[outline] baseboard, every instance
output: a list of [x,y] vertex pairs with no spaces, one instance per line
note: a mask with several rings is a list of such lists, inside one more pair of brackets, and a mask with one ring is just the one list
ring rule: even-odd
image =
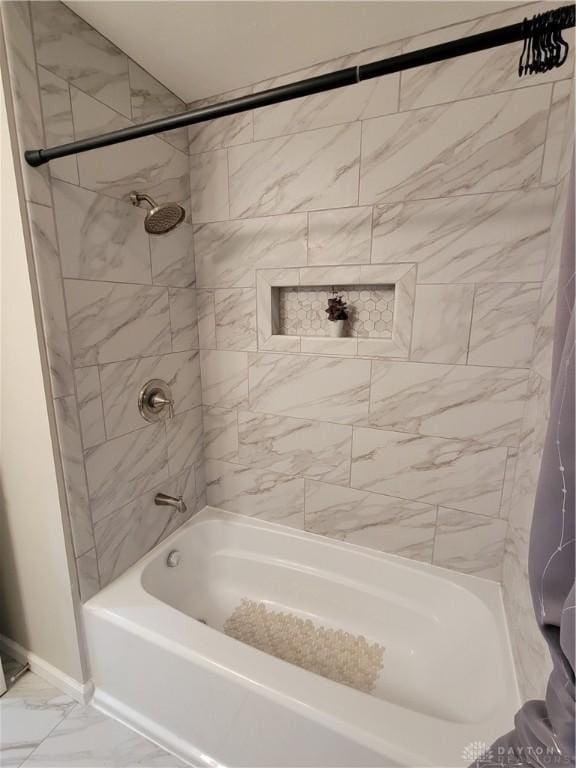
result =
[[0,634],[0,649],[21,663],[27,663],[31,671],[80,703],[86,703],[92,698],[94,687],[92,681],[85,683],[80,683],[45,660],[26,649],[18,643]]
[[128,706],[122,703],[116,698],[96,687],[91,704],[104,714],[116,720],[178,758],[182,761],[196,768],[222,768],[220,764],[193,747],[190,743],[180,738],[157,723]]

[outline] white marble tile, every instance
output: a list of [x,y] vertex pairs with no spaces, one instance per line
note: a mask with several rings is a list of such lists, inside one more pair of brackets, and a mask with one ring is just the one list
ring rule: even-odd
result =
[[60,258],[64,277],[151,284],[150,252],[147,235],[144,228],[144,212],[128,203],[112,199],[61,181],[54,181],[53,188],[56,223],[60,247]]
[[108,441],[85,452],[85,462],[93,522],[96,523],[114,510],[125,504],[151,488],[168,479],[168,465],[165,430],[164,423],[150,425],[144,428]]
[[44,334],[47,352],[53,396],[58,397],[74,393],[74,381],[65,305],[53,212],[51,208],[29,203],[28,209],[37,275]]
[[199,340],[199,346],[203,349],[216,349],[215,315],[214,298],[214,292],[207,290],[197,290],[197,297],[198,330]]
[[352,427],[336,424],[319,422],[276,415],[269,415],[240,410],[238,414],[238,462],[252,467],[265,468],[293,476],[302,476],[327,482],[348,484],[350,476]]
[[94,546],[92,524],[83,459],[83,453],[80,432],[80,427],[75,396],[70,396],[54,400],[54,409],[57,427],[67,500],[74,550],[77,557],[83,554]]
[[227,408],[232,408],[246,404],[248,396],[248,353],[244,352],[230,351],[200,350],[202,390],[202,401],[204,405],[215,405]]
[[70,86],[70,93],[75,136],[79,139],[89,138],[96,135],[129,127],[134,124],[130,119],[88,95],[74,86]]
[[223,288],[214,291],[215,311],[215,323],[216,345],[218,349],[227,350],[256,350],[257,345],[256,332],[256,288]]
[[190,203],[192,220],[194,223],[215,221],[228,219],[230,215],[228,180],[228,156],[226,149],[189,156],[190,182]]
[[[74,141],[74,131],[69,87],[67,82],[58,77],[51,72],[40,66],[37,69],[45,135],[47,146],[54,146]],[[51,177],[78,184],[79,180],[76,156],[68,156],[50,161],[50,173]]]
[[204,458],[209,459],[215,459],[238,462],[238,417],[236,409],[227,409],[214,406],[204,406],[203,410],[204,432]]
[[406,112],[365,121],[363,125],[360,189],[360,204],[375,202],[398,202],[403,200],[518,189],[539,180],[551,86],[544,85],[535,87]]
[[32,3],[36,52],[38,63],[57,75],[98,100],[127,116],[131,115],[128,75],[128,60],[126,55],[62,3],[50,2]]
[[574,125],[574,115],[569,113],[570,105],[570,96],[574,88],[574,79],[556,82],[553,89],[551,108],[548,125],[541,179],[541,184],[554,184],[558,181],[565,129],[570,122]]
[[138,395],[143,385],[152,379],[162,379],[169,385],[174,399],[174,410],[176,415],[201,405],[200,367],[198,351],[191,351],[158,356],[146,357],[102,365],[100,369],[100,377],[102,388],[102,396],[107,435],[110,439],[146,426],[148,422],[140,415],[138,408]]
[[571,181],[568,175],[556,187],[554,203],[554,212],[551,226],[539,305],[532,360],[532,369],[545,379],[550,380],[554,345],[556,308],[558,295],[558,282],[559,260],[563,241],[569,190]]
[[[299,269],[299,285],[304,286],[312,286],[327,285],[331,288],[333,284],[340,285],[359,283],[362,279],[362,267],[355,265],[332,265],[330,266],[306,267]],[[374,267],[375,271],[382,268]],[[367,279],[367,283],[372,282]]]
[[78,577],[81,601],[86,602],[100,590],[100,582],[97,562],[97,558],[95,549],[91,549],[78,558],[76,560],[77,573]]
[[431,563],[435,531],[436,510],[434,506],[378,494],[306,480],[305,525],[306,530],[340,540]]
[[195,283],[195,264],[193,248],[193,231],[190,225],[183,223],[174,230],[159,236],[149,235],[152,272],[152,280],[154,284],[185,288],[193,287]]
[[206,488],[205,460],[203,460],[196,465],[195,470],[196,498],[196,504],[195,511],[197,512],[202,510],[207,505]]
[[[253,140],[253,115],[251,110],[234,115],[231,115],[197,124],[188,126],[189,153],[193,155],[199,153],[217,149],[221,149],[238,144],[243,144]],[[201,108],[242,96],[247,94],[250,89],[240,89],[219,95],[213,98],[200,100],[189,105],[190,109]]]
[[558,168],[558,181],[560,182],[569,177],[571,169],[575,145],[576,99],[576,95],[574,86],[572,86],[569,98],[569,102],[564,125],[564,132],[561,144],[560,158]]
[[182,413],[176,414],[174,418],[166,422],[166,436],[170,474],[175,475],[197,464],[202,459],[203,433],[202,406],[198,406]]
[[374,222],[372,262],[391,263],[405,262],[418,263],[418,283],[460,283],[536,281],[541,279],[548,232],[552,215],[553,189],[536,189],[406,202],[374,207]]
[[516,469],[518,457],[518,448],[509,448],[507,458],[500,509],[500,517],[507,518],[509,514],[514,486]]
[[[223,149],[227,147],[250,142],[253,136],[252,119],[252,112],[244,112],[239,114],[227,116],[188,127],[189,145],[189,151],[191,155],[219,149]],[[199,105],[195,103],[190,108],[194,108]]]
[[259,412],[347,424],[365,420],[368,414],[370,360],[321,357],[303,355],[251,354],[249,370],[250,410]]
[[171,351],[168,293],[165,288],[89,281],[65,280],[65,289],[69,315],[70,335],[75,367],[116,361],[142,355],[158,354]]
[[[103,586],[119,576],[167,536],[183,524],[195,512],[196,496],[195,472],[192,467],[174,477],[166,478],[162,483],[151,488],[147,492],[98,521],[95,526],[95,535],[99,569]],[[177,496],[182,495],[188,511],[183,514],[170,507],[158,506],[154,503],[154,497],[158,491]]]
[[289,215],[207,224],[195,228],[194,238],[198,287],[253,287],[256,281],[255,270],[268,267],[306,266],[306,250],[307,224],[306,214]]
[[[534,76],[518,78],[518,63],[521,47],[510,44],[412,69],[402,72],[400,103],[401,110],[463,99],[515,89],[534,86]],[[413,37],[402,46],[403,53],[520,22],[525,15],[530,16],[550,9],[550,3],[533,3],[530,7],[518,9],[514,8],[498,13],[482,16],[476,20],[446,27]],[[545,83],[566,77],[573,68],[572,55],[563,67],[538,75],[537,84]]]
[[337,338],[325,337],[314,337],[300,336],[300,352],[310,354],[317,354],[340,357],[355,357],[358,353],[358,343],[359,341],[357,337],[341,337]]
[[233,217],[247,217],[262,214],[283,213],[356,205],[358,196],[358,180],[360,145],[360,123],[322,129],[230,148],[229,157],[230,212]]
[[[259,109],[254,112],[254,136],[256,140],[348,123],[393,112],[398,109],[399,75],[396,73],[325,93],[315,94]],[[269,80],[261,85],[271,88],[308,78],[326,74],[352,65],[352,59],[359,58],[355,55],[324,63]]]
[[372,226],[372,209],[367,207],[338,209],[333,211],[310,212],[309,219],[308,260],[309,265],[334,264],[360,264],[370,262]]
[[304,525],[304,478],[295,478],[265,469],[255,469],[236,464],[209,459],[206,463],[207,498],[209,504],[230,511],[302,529]]
[[[172,201],[182,204],[188,211],[190,192],[188,156],[154,135],[133,141],[99,149],[78,155],[78,162],[80,181],[83,187],[126,201],[130,191],[145,192],[158,202]],[[113,110],[80,91],[71,88],[72,106],[76,138],[91,136],[117,129],[132,126],[132,122],[124,118]]]
[[493,445],[517,445],[527,392],[528,371],[502,368],[401,362],[373,361],[372,368],[369,423],[375,427],[432,436],[471,439]]
[[76,705],[74,700],[32,673],[28,672],[0,699],[0,720],[2,724],[0,731],[0,757],[2,766],[6,768],[18,768]]
[[[21,152],[28,149],[45,147],[45,143],[34,47],[30,14],[31,3],[18,0],[1,5],[2,21],[9,77],[7,84],[11,89],[19,148]],[[50,182],[49,169],[47,165],[33,168],[24,162],[21,164],[26,200],[45,205],[51,205]]]
[[351,486],[358,489],[371,491],[432,504],[450,505],[454,508],[494,516],[498,516],[506,459],[506,448],[483,445],[472,441],[421,436],[404,433],[365,428],[354,428]]
[[184,765],[171,755],[169,762],[157,763],[158,760],[166,761],[167,752],[114,719],[108,717],[90,706],[76,705],[26,761],[26,768],[151,768],[158,765],[170,765],[176,768]]
[[199,345],[198,328],[198,321],[196,303],[196,291],[192,289],[169,288],[170,320],[171,328],[172,346],[173,352],[197,349]]
[[[186,104],[130,58],[128,66],[129,74],[132,117],[136,122],[140,123],[184,112],[186,111]],[[186,128],[179,128],[171,131],[161,133],[159,136],[182,152],[187,152],[188,137]]]
[[475,296],[469,348],[468,363],[472,365],[489,365],[528,368],[531,364],[541,286],[540,282],[501,285],[489,284],[477,287]]
[[415,361],[441,363],[466,363],[474,293],[474,285],[457,285],[417,285],[416,293],[411,352],[411,359]]
[[507,525],[507,521],[440,507],[438,511],[438,520],[433,560],[434,564],[482,577],[500,581]]
[[102,442],[106,439],[101,390],[100,378],[97,366],[90,366],[83,368],[75,369],[76,389],[82,438],[84,448],[92,447]]

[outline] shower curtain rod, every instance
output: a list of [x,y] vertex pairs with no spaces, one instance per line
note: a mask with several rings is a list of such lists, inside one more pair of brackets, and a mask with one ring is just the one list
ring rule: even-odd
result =
[[[567,5],[544,13],[518,23],[359,66],[351,67],[238,98],[118,130],[49,148],[28,150],[24,153],[26,161],[30,166],[40,166],[52,160],[215,119],[354,84],[374,78],[523,40],[524,46],[519,67],[519,75],[545,70],[551,66],[558,66],[567,59],[550,64],[549,57],[559,56],[559,39],[567,50],[568,46],[560,37],[561,30],[575,27],[575,5]],[[525,54],[526,60],[524,68],[521,61]]]

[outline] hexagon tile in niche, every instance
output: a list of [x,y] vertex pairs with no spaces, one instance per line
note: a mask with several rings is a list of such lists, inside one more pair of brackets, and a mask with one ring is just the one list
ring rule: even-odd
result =
[[328,336],[329,332],[327,316],[325,310],[328,305],[328,299],[335,293],[342,296],[349,309],[348,335],[366,338],[391,338],[393,320],[395,291],[393,285],[353,285],[351,286],[334,286],[334,290],[328,287],[305,286],[281,287],[279,293],[279,318],[281,334],[300,336]]

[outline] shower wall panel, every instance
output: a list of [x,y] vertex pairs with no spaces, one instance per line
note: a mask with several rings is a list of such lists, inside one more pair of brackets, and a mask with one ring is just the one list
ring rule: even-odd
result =
[[[117,576],[185,520],[180,514],[153,504],[156,491],[183,494],[190,514],[204,504],[202,468],[202,416],[188,155],[185,129],[57,161],[39,170],[22,165],[28,219],[30,224],[60,452],[81,595],[84,600]],[[25,148],[65,142],[183,110],[184,103],[60,2],[2,2],[2,16],[20,159]],[[144,232],[144,211],[133,207],[126,199],[132,189],[149,194],[158,201],[177,200],[188,210],[188,221],[170,234],[155,237]],[[153,377],[168,380],[176,397],[175,418],[168,424],[148,425],[137,412],[139,387]]]
[[[547,669],[545,652],[530,612],[526,572],[527,540],[548,395],[556,260],[555,231],[560,228],[562,187],[558,188],[565,129],[569,126],[574,62],[535,78],[517,78],[519,47],[510,45],[247,113],[189,129],[194,240],[197,272],[208,501],[222,507],[495,580],[503,578],[517,661],[525,694],[541,694]],[[349,339],[330,339],[323,356],[321,344],[301,346],[286,336],[272,351],[252,331],[255,314],[260,328],[272,322],[259,314],[275,304],[256,300],[254,284],[288,285],[305,258],[309,266],[322,265],[323,284],[335,283],[343,265],[401,264],[416,269],[416,289],[408,359],[369,354],[350,360]],[[525,10],[513,9],[345,57],[214,98],[218,101],[520,21]],[[234,326],[234,345],[227,329]]]
[[[53,162],[39,169],[22,168],[78,572],[84,599],[112,580],[183,521],[152,504],[155,491],[183,493],[191,511],[206,503],[495,580],[502,580],[521,685],[526,696],[542,695],[548,658],[531,613],[526,574],[527,544],[535,485],[548,407],[558,241],[562,231],[574,62],[537,77],[517,79],[517,46],[503,47],[193,127]],[[68,141],[184,109],[182,102],[60,2],[1,4],[20,154],[27,148]],[[284,274],[310,266],[323,270],[323,285],[345,265],[397,265],[416,274],[407,356],[348,355],[346,340],[330,339],[329,354],[319,354],[320,343],[271,352],[259,346],[258,274],[277,272],[274,285],[291,285]],[[365,51],[212,98],[217,101],[516,22],[524,13],[514,9]],[[125,202],[131,188],[186,206],[189,220],[172,234],[155,238],[144,233],[142,212]],[[140,379],[167,377],[177,394],[176,417],[166,428],[139,422],[134,406]]]

